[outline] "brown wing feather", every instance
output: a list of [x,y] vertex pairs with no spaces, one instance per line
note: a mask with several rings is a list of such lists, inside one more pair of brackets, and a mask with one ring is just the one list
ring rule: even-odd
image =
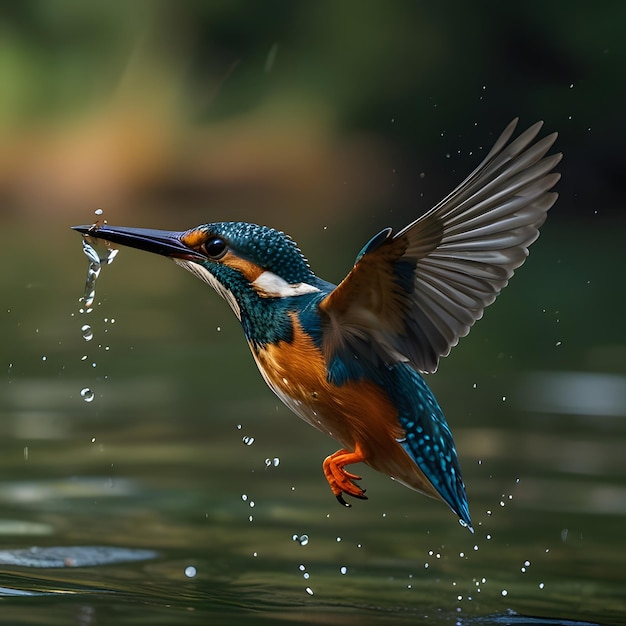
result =
[[[328,357],[345,347],[370,344],[385,361],[409,361],[420,371],[431,372],[436,369],[439,358],[446,355],[495,298],[527,256],[529,246],[538,236],[538,230],[558,195],[550,190],[561,177],[551,171],[561,159],[561,154],[545,156],[556,139],[556,132],[536,142],[542,122],[533,125],[513,141],[509,141],[517,123],[515,119],[504,131],[480,165],[450,194],[432,209],[392,237],[389,235],[361,257],[346,278],[319,306],[327,319],[324,349]],[[413,273],[406,280],[407,268]]]

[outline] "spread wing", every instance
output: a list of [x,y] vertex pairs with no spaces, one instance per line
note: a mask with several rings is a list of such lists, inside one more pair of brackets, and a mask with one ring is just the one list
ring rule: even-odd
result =
[[439,358],[448,354],[505,286],[513,273],[526,260],[529,245],[539,236],[538,230],[558,195],[551,190],[561,176],[553,171],[562,154],[545,156],[555,141],[557,133],[535,141],[543,122],[536,123],[514,140],[510,141],[518,119],[509,124],[483,161],[455,190],[429,211],[394,235],[390,229],[382,231],[364,247],[350,273],[319,305],[325,318],[324,351],[331,364],[336,357],[358,359],[373,351],[387,364],[406,360],[421,372],[436,371]]

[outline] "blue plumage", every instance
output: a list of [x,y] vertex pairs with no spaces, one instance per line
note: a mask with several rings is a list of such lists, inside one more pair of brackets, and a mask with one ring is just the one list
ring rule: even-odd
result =
[[290,284],[317,280],[308,263],[295,242],[287,234],[269,227],[243,222],[218,222],[197,227],[214,236],[221,236],[237,251],[238,255],[251,261],[263,268],[280,276]]
[[471,528],[471,521],[466,493],[453,437],[442,410],[423,377],[408,364],[402,362],[391,365],[385,364],[375,352],[362,346],[353,346],[354,350],[335,355],[328,365],[328,380],[340,386],[352,382],[365,379],[374,381],[383,389],[396,407],[399,422],[405,434],[399,442],[443,499],[467,526]]
[[405,432],[404,438],[400,443],[424,473],[444,500],[466,525],[471,526],[471,522],[466,494],[456,450],[452,435],[442,411],[432,392],[422,377],[406,364],[399,364],[394,367],[394,381],[398,388],[394,390],[393,396],[399,410],[399,420]]

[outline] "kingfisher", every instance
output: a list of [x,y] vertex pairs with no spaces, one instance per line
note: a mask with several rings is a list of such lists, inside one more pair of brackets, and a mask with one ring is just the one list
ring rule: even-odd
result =
[[563,155],[547,155],[557,138],[556,132],[538,140],[542,122],[536,123],[513,139],[517,118],[509,124],[479,166],[442,201],[396,233],[389,227],[372,237],[360,251],[351,270],[338,286],[316,277],[294,240],[284,233],[265,226],[240,222],[207,223],[182,232],[94,224],[72,227],[85,235],[167,256],[212,287],[228,303],[241,324],[252,355],[266,383],[288,408],[309,424],[338,441],[342,448],[323,461],[323,472],[333,494],[342,505],[350,506],[343,496],[367,500],[360,476],[345,468],[361,461],[413,490],[447,503],[462,524],[473,531],[466,492],[451,430],[423,375],[435,372],[440,361],[483,314],[524,261],[558,195],[552,189],[561,176],[553,171]]

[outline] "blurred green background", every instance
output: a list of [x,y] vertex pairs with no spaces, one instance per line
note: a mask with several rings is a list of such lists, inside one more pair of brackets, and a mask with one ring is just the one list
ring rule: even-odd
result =
[[4,213],[57,217],[60,211],[79,219],[89,207],[100,206],[117,214],[141,209],[194,212],[234,212],[265,221],[272,219],[297,227],[315,210],[309,228],[325,216],[353,228],[375,212],[384,224],[392,207],[400,224],[439,197],[476,161],[475,154],[516,115],[526,124],[542,119],[560,134],[559,146],[567,156],[558,214],[564,217],[617,214],[624,131],[624,46],[621,38],[626,9],[622,3],[530,2],[515,6],[499,3],[347,2],[93,2],[44,0],[3,4],[0,28],[0,136],[1,142],[0,183]]
[[[45,617],[47,623],[132,623],[148,614],[151,624],[176,622],[235,623],[255,610],[256,619],[344,623],[455,623],[460,614],[498,622],[508,612],[623,624],[626,503],[626,401],[623,269],[623,157],[626,141],[625,4],[617,2],[438,3],[399,1],[209,2],[34,0],[0,5],[0,321],[0,539],[5,547],[100,545],[156,549],[162,557],[149,565],[39,571],[0,564],[0,587],[29,593],[71,591],[80,601],[36,598],[3,604],[3,623]],[[235,318],[209,289],[165,260],[125,249],[100,277],[94,313],[78,313],[87,263],[71,225],[95,222],[98,207],[110,224],[182,230],[207,221],[248,220],[284,229],[296,239],[319,276],[338,283],[365,241],[384,226],[402,227],[444,196],[474,168],[507,123],[518,115],[522,129],[542,118],[564,155],[559,198],[527,263],[482,320],[430,379],[455,434],[478,533],[467,537],[448,510],[365,470],[370,502],[338,511],[318,466],[336,444],[300,422],[271,395],[256,372]],[[96,395],[92,403],[82,401],[79,390],[89,387]],[[90,324],[95,339],[85,343],[80,327]],[[182,573],[192,563],[199,571],[192,581]],[[309,534],[308,547],[292,540],[292,535]],[[115,609],[103,589],[124,601]]]

